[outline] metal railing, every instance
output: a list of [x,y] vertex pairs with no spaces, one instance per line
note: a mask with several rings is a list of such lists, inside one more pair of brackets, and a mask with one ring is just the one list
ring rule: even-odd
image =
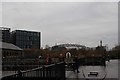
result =
[[58,63],[49,65],[48,65],[41,67],[40,67],[33,69],[25,71],[18,71],[18,73],[17,73],[3,77],[2,76],[2,80],[9,80],[10,79],[15,80],[19,79],[20,80],[26,79],[25,80],[27,79],[32,80],[44,79],[48,79],[53,80],[51,79],[65,80],[65,63],[63,62]]

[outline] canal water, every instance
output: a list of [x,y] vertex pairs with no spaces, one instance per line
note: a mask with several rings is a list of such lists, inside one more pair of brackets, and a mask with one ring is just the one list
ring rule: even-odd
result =
[[[80,66],[79,69],[80,73],[78,73],[71,71],[66,71],[66,78],[71,79],[76,79],[77,78],[82,80],[83,79],[81,78],[86,79],[84,78],[89,79],[95,80],[93,79],[97,80],[95,79],[103,79],[106,75],[106,79],[113,80],[118,80],[118,60],[112,60],[108,61],[110,62],[106,61],[106,66]],[[90,76],[88,76],[88,73],[92,71],[97,71],[98,72],[98,76],[97,77],[92,75]]]
[[[94,79],[104,78],[106,74],[106,78],[108,78],[110,80],[111,79],[112,80],[116,80],[114,79],[118,80],[118,62],[120,61],[116,60],[111,60],[109,61],[110,62],[106,61],[106,66],[80,66],[79,69],[80,73],[78,73],[71,71],[66,71],[66,78],[68,79],[75,80],[73,79],[78,79],[82,80],[83,79],[81,78],[86,79],[84,78],[89,79],[95,80]],[[2,71],[2,76],[5,76],[15,73],[15,71]],[[98,76],[97,77],[95,76],[89,76],[88,78],[88,73],[91,71],[98,71]]]

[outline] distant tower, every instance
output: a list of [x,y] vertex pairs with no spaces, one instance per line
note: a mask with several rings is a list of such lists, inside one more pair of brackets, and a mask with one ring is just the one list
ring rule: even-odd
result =
[[102,46],[102,40],[100,40],[100,46]]

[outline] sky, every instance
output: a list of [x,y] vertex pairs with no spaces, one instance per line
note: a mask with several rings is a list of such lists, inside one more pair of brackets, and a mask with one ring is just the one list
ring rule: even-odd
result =
[[79,44],[84,45],[88,47],[95,47],[99,45],[99,41],[101,40],[103,41],[103,45],[107,46],[110,48],[111,48],[118,44],[118,7],[117,2],[3,2],[2,5],[2,26],[3,26],[11,28],[11,30],[21,30],[36,31],[41,32],[41,37],[42,47],[45,47],[45,45],[54,46],[52,45],[59,44],[68,43]]

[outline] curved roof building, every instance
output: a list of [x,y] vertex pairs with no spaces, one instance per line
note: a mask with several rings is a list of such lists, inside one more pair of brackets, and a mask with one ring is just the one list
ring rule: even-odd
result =
[[61,45],[56,45],[52,47],[53,50],[57,48],[61,48],[64,49],[62,48],[71,49],[76,49],[87,48],[85,46],[77,44],[59,44]]

